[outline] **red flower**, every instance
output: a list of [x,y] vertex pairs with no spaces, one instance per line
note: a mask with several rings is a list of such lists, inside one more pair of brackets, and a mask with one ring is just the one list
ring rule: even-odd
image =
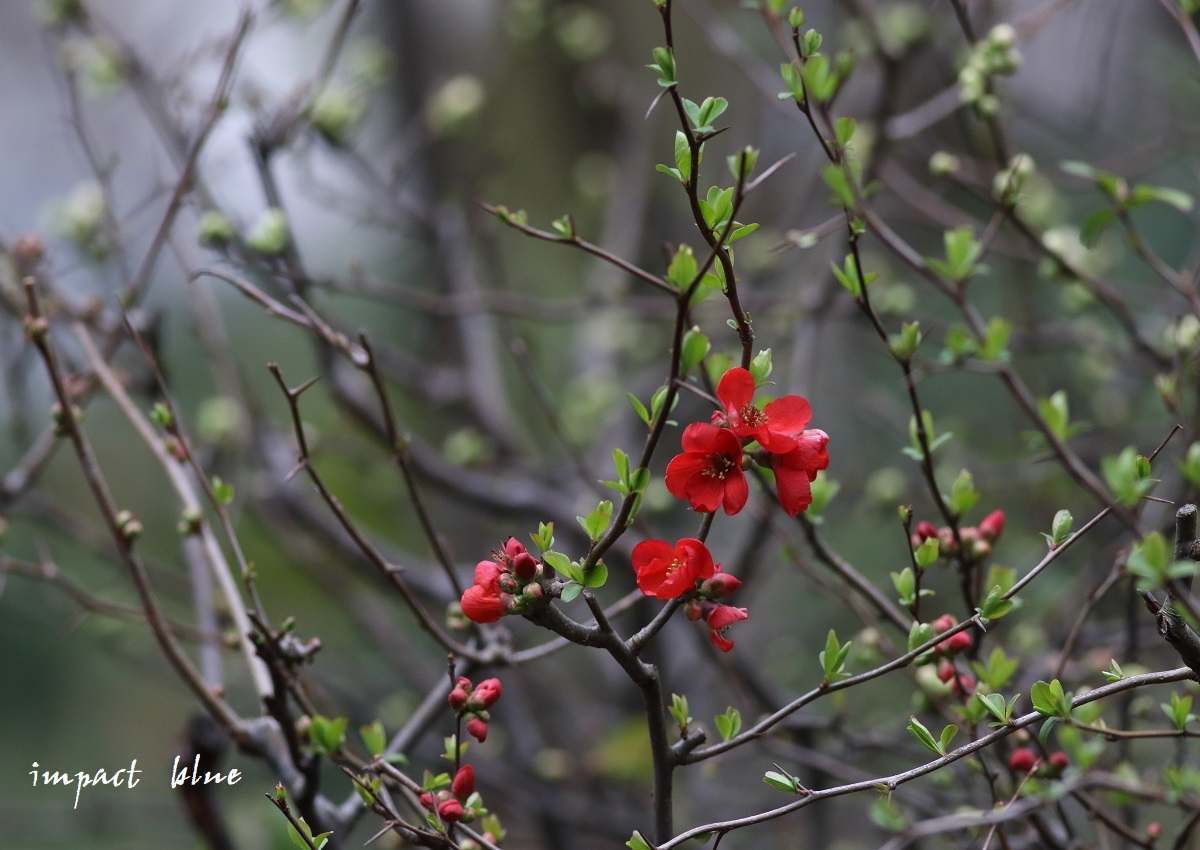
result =
[[490,678],[479,683],[472,692],[467,702],[468,710],[476,711],[485,710],[490,707],[501,697],[502,687],[500,680],[496,678]]
[[451,786],[451,790],[455,797],[460,801],[464,801],[471,796],[475,787],[475,774],[472,766],[468,764],[461,767],[456,773]]
[[713,512],[723,505],[726,515],[733,515],[742,509],[748,499],[748,486],[741,467],[742,449],[741,442],[732,431],[708,423],[698,422],[687,425],[681,439],[683,453],[670,460],[666,472],[666,486],[674,497],[688,500],[693,510],[706,513]]
[[827,449],[828,437],[823,431],[812,429],[797,435],[797,446],[787,453],[771,455],[771,465],[776,477],[777,494],[787,515],[795,517],[812,503],[811,484],[818,472],[828,467],[829,459]]
[[635,546],[632,555],[632,562],[637,575],[637,584],[644,594],[663,600],[675,599],[693,588],[697,580],[710,578],[716,569],[711,555],[702,542],[691,538],[685,538],[678,541],[674,547],[662,540],[646,540]]
[[467,730],[477,741],[481,743],[485,742],[488,734],[488,727],[486,722],[477,716],[472,716],[467,722]]
[[1041,761],[1032,749],[1026,747],[1022,747],[1014,750],[1010,756],[1009,763],[1009,767],[1014,773],[1021,774],[1025,774],[1029,772]]
[[476,568],[474,584],[463,593],[461,604],[464,615],[476,623],[488,623],[498,621],[508,610],[507,602],[509,595],[501,591],[500,579],[504,572],[498,563],[492,560],[479,562]]
[[1001,510],[996,510],[991,513],[980,522],[978,526],[978,530],[981,537],[986,541],[990,543],[994,543],[1002,533],[1005,521],[1005,513]]
[[718,604],[707,611],[706,622],[710,629],[710,641],[723,652],[729,652],[734,645],[734,641],[725,639],[724,635],[727,629],[735,622],[747,619],[749,614],[746,608],[736,608],[732,606],[722,604]]
[[717,396],[725,410],[725,418],[729,426],[738,437],[755,439],[766,451],[784,453],[794,450],[797,444],[796,435],[800,434],[811,418],[812,412],[809,403],[800,396],[791,395],[782,397],[769,403],[761,410],[753,404],[755,385],[754,379],[749,371],[739,366],[725,372],[718,385]]
[[452,823],[458,821],[463,817],[464,813],[462,805],[457,800],[451,799],[440,804],[438,808],[438,814],[443,822]]

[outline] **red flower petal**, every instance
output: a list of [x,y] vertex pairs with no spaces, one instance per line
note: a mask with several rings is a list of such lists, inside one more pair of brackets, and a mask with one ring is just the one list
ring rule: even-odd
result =
[[476,623],[486,623],[495,622],[506,613],[507,608],[498,592],[492,592],[480,585],[474,585],[465,591],[461,599],[461,604],[464,615]]
[[717,388],[717,395],[728,414],[736,414],[746,405],[752,402],[755,386],[754,379],[749,371],[740,367],[735,367],[726,371],[722,377]]

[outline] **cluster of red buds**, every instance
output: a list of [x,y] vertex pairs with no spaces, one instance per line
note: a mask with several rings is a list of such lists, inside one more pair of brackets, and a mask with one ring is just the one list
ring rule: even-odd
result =
[[1069,759],[1062,751],[1056,751],[1044,760],[1029,747],[1020,747],[1013,751],[1009,759],[1009,767],[1012,772],[1022,776],[1032,772],[1039,777],[1048,778],[1058,778],[1069,765]]
[[522,613],[533,600],[542,596],[543,590],[538,580],[541,574],[541,565],[515,537],[510,537],[502,550],[493,551],[491,559],[478,562],[473,585],[464,592],[461,601],[463,614],[476,623],[496,622],[501,616],[512,613]]
[[[970,696],[975,690],[976,683],[973,677],[967,674],[958,672],[952,660],[953,657],[969,649],[973,640],[965,630],[953,634],[936,645],[933,652],[935,656],[939,656],[936,671],[939,680],[950,685],[952,692],[957,696],[965,698]],[[945,633],[958,623],[951,614],[944,614],[933,621],[931,625],[935,636]]]
[[735,642],[725,638],[726,631],[734,623],[748,618],[748,611],[744,608],[737,608],[713,600],[729,596],[740,586],[741,581],[734,576],[721,572],[718,564],[715,573],[702,581],[697,591],[697,597],[689,601],[684,608],[689,621],[702,621],[709,627],[711,642],[724,652],[729,652]]
[[421,805],[429,811],[435,811],[442,822],[449,824],[461,821],[469,823],[477,816],[476,808],[469,804],[475,788],[475,776],[473,768],[469,765],[464,765],[457,771],[449,789],[422,793],[419,798]]
[[467,730],[480,744],[486,740],[488,732],[487,724],[491,719],[488,710],[501,696],[502,688],[500,679],[492,678],[480,682],[478,686],[473,686],[471,680],[465,677],[458,677],[448,697],[448,702],[457,715],[466,719]]
[[1003,510],[996,510],[989,514],[976,526],[960,527],[957,541],[953,532],[948,526],[938,527],[927,521],[918,522],[911,536],[912,547],[917,548],[927,539],[937,539],[939,546],[939,554],[943,557],[955,556],[959,550],[958,543],[960,539],[967,555],[973,560],[983,560],[990,555],[992,546],[1003,532],[1005,517]]

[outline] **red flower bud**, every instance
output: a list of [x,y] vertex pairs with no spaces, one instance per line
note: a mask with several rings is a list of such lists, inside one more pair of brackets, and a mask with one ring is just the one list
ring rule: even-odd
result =
[[505,556],[510,560],[515,560],[521,554],[528,554],[525,547],[516,537],[510,537],[505,544],[504,551]]
[[1049,767],[1053,770],[1053,775],[1057,776],[1070,765],[1069,759],[1066,754],[1060,751],[1056,751],[1049,756]]
[[936,670],[938,679],[944,683],[948,683],[954,678],[955,674],[954,666],[949,660],[943,659],[938,662]]
[[487,723],[477,717],[473,717],[468,720],[467,725],[468,732],[479,742],[482,743],[486,741],[488,730]]
[[1010,770],[1017,774],[1026,774],[1032,770],[1039,760],[1033,750],[1027,747],[1022,747],[1014,750],[1010,756],[1009,763]]
[[996,510],[983,519],[980,523],[978,527],[980,533],[983,538],[990,543],[994,543],[999,537],[1003,531],[1005,520],[1005,513],[1001,510]]
[[938,635],[944,633],[957,624],[956,618],[949,614],[944,614],[933,621],[931,625],[934,635]]
[[469,798],[474,791],[475,785],[475,774],[472,766],[468,764],[461,767],[457,772],[451,786],[451,790],[455,797],[460,801],[464,801]]
[[439,805],[438,810],[438,814],[442,821],[449,823],[455,822],[461,819],[464,813],[462,805],[456,800],[451,799]]
[[1146,828],[1146,835],[1149,841],[1157,841],[1160,837],[1161,839],[1162,831],[1161,825],[1157,822],[1150,822]]
[[475,712],[488,709],[501,697],[502,687],[500,680],[496,678],[489,678],[479,683],[472,693],[468,702],[468,707]]
[[718,572],[704,580],[700,588],[701,594],[710,599],[721,598],[732,594],[740,586],[741,581],[732,575],[722,572]]
[[957,632],[938,645],[938,650],[943,653],[949,655],[955,655],[966,650],[971,646],[972,640],[969,634],[965,632]]
[[528,581],[535,576],[538,568],[538,562],[528,552],[522,551],[512,558],[513,571],[517,577],[523,581]]
[[928,521],[919,521],[914,531],[914,536],[917,541],[916,545],[920,545],[924,540],[938,537],[938,528]]
[[703,604],[698,600],[693,599],[685,605],[685,614],[690,621],[697,621],[704,616],[704,609]]
[[457,713],[461,713],[465,707],[468,699],[468,692],[457,686],[449,693],[448,701],[453,710]]
[[422,806],[428,810],[432,811],[434,808],[434,803],[433,794],[426,792],[419,795],[419,801]]

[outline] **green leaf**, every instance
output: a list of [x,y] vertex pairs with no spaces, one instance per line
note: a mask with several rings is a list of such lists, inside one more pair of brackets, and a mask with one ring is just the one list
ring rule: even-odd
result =
[[894,586],[898,595],[898,600],[900,604],[907,607],[916,603],[916,582],[914,573],[910,567],[906,567],[899,573],[894,572],[890,574]]
[[1127,507],[1135,507],[1142,497],[1158,482],[1148,477],[1147,463],[1137,453],[1133,447],[1126,447],[1119,455],[1103,457],[1101,461],[1101,470],[1106,483],[1120,503]]
[[652,427],[653,422],[648,411],[638,398],[631,393],[626,393],[626,397],[630,402],[637,414],[648,427]]
[[700,331],[699,327],[694,326],[684,334],[681,347],[680,362],[680,374],[685,375],[701,362],[711,349],[711,344],[707,336]]
[[772,352],[770,348],[760,350],[751,361],[748,371],[749,371],[754,380],[756,388],[762,386],[770,375],[773,369],[772,358]]
[[564,238],[573,238],[575,234],[573,224],[569,215],[565,215],[552,222],[552,228],[558,235]]
[[1012,610],[1016,606],[1013,600],[1004,598],[1004,592],[999,585],[992,587],[987,596],[976,610],[983,624],[1001,618]]
[[767,771],[764,776],[764,782],[774,789],[788,793],[797,793],[797,787],[795,778],[783,774],[775,771]]
[[310,718],[309,739],[315,752],[330,755],[336,754],[342,748],[349,719],[344,717],[331,719],[319,715],[315,715]]
[[901,333],[889,336],[889,349],[898,362],[906,363],[911,360],[922,340],[919,322],[902,323]]
[[570,603],[581,594],[584,589],[584,585],[577,583],[569,583],[562,588],[561,595],[561,599],[563,603]]
[[1179,732],[1185,732],[1187,724],[1196,719],[1196,715],[1191,713],[1192,696],[1180,696],[1177,692],[1172,692],[1170,705],[1164,704],[1160,707]]
[[685,731],[691,722],[692,718],[689,713],[688,701],[686,695],[672,694],[672,704],[668,708],[668,712],[675,721],[681,732]]
[[[544,552],[552,548],[554,541],[554,522],[544,523],[539,522],[539,527],[538,532],[530,535],[532,541],[540,552]],[[618,454],[623,456],[625,454],[618,449],[614,451],[614,459]],[[628,462],[626,457],[626,467]]]
[[830,201],[835,205],[847,209],[854,209],[857,204],[853,190],[844,170],[840,165],[832,164],[822,168],[822,176],[832,193]]
[[1062,509],[1056,512],[1052,524],[1052,533],[1048,538],[1051,548],[1056,548],[1068,539],[1071,535],[1073,523],[1073,517],[1069,510]]
[[803,36],[801,40],[801,54],[806,57],[811,57],[819,50],[823,40],[821,35],[814,29],[809,29]]
[[1106,681],[1110,683],[1123,680],[1125,676],[1120,666],[1114,659],[1110,659],[1110,667],[1104,674]]
[[999,691],[1007,684],[1019,666],[1019,660],[1008,658],[1002,648],[996,646],[991,653],[985,664],[978,661],[970,661],[970,667],[980,682],[986,685],[993,691]]
[[603,535],[610,523],[613,510],[612,501],[605,500],[600,502],[595,509],[585,517],[576,517],[578,521],[592,543],[597,542]]
[[1159,587],[1166,583],[1174,558],[1173,550],[1160,532],[1153,531],[1133,546],[1126,560],[1126,571],[1139,579],[1139,588]]
[[828,634],[825,649],[819,653],[819,659],[824,671],[824,682],[830,683],[846,676],[844,669],[845,661],[849,653],[852,644],[849,640],[844,646],[839,643],[835,632],[831,629]]
[[1195,486],[1200,486],[1200,442],[1196,442],[1191,444],[1188,448],[1183,461],[1179,463],[1179,467],[1182,473],[1189,483]]
[[930,537],[924,540],[914,551],[914,556],[918,566],[922,568],[927,568],[936,562],[940,554],[940,544],[938,539]]
[[740,712],[732,707],[728,707],[725,713],[714,717],[715,724],[722,741],[727,741],[731,738],[737,735],[741,728],[742,722]]
[[805,101],[805,92],[803,82],[798,67],[793,64],[789,63],[781,65],[781,76],[788,90],[778,95],[780,99],[792,99],[799,103]]
[[651,51],[655,63],[645,66],[658,74],[658,84],[663,87],[672,87],[676,82],[676,65],[672,50],[668,47],[656,47]]
[[648,843],[639,831],[634,831],[631,837],[626,843],[626,847],[630,850],[653,850],[652,845]]
[[955,282],[962,282],[984,270],[976,264],[983,248],[975,237],[971,228],[965,226],[946,232],[944,236],[945,261],[927,257],[926,263],[929,268]]
[[707,97],[699,107],[697,119],[694,123],[695,131],[703,133],[712,131],[714,122],[727,109],[728,101],[723,97]]
[[933,636],[932,626],[928,623],[914,623],[910,629],[906,650],[910,652],[930,641]]
[[214,476],[212,480],[212,487],[215,500],[222,505],[228,505],[232,502],[234,495],[234,487],[223,481],[220,477]]
[[857,127],[857,123],[855,119],[850,117],[844,117],[837,120],[835,127],[835,136],[838,143],[841,148],[846,148],[852,140]]
[[359,728],[360,736],[369,754],[373,756],[383,754],[386,749],[387,741],[382,721],[376,720],[372,723]]
[[682,291],[691,285],[696,277],[698,269],[692,248],[685,244],[680,246],[669,264],[667,275],[668,281]]
[[1089,214],[1084,220],[1080,227],[1080,241],[1086,248],[1093,249],[1097,247],[1105,230],[1117,220],[1118,216],[1117,212],[1109,207],[1102,207]]
[[1011,335],[1012,325],[1008,320],[998,317],[994,317],[989,322],[986,328],[984,342],[978,352],[981,359],[988,361],[1005,361],[1009,359],[1007,348],[1008,341]]
[[577,564],[572,562],[565,554],[553,551],[543,552],[543,560],[553,569],[564,577],[580,584],[584,583],[582,571]]
[[1031,690],[1031,698],[1035,711],[1048,717],[1065,718],[1070,717],[1071,709],[1070,697],[1065,693],[1059,680],[1055,679],[1048,683],[1040,680],[1034,684]]
[[957,733],[959,728],[955,725],[947,725],[943,730],[939,739],[939,744],[940,750],[944,753],[947,749],[949,744]]
[[1132,187],[1128,203],[1129,207],[1138,206],[1150,202],[1158,202],[1171,206],[1184,213],[1190,212],[1194,206],[1194,200],[1186,193],[1173,188],[1152,186],[1143,184],[1138,184]]
[[583,585],[590,588],[597,588],[601,587],[606,583],[608,576],[608,567],[600,560],[588,571],[584,575]]
[[977,502],[981,494],[974,488],[972,476],[969,471],[963,469],[953,483],[947,506],[957,516],[961,516],[971,509]]
[[907,728],[914,737],[932,751],[939,755],[945,755],[945,752],[940,743],[934,738],[929,730],[913,715]]
[[831,264],[834,275],[838,281],[856,301],[861,298],[863,280],[869,286],[879,275],[872,273],[860,275],[856,259],[853,254],[848,254],[844,261],[843,268],[839,269],[836,265]]

